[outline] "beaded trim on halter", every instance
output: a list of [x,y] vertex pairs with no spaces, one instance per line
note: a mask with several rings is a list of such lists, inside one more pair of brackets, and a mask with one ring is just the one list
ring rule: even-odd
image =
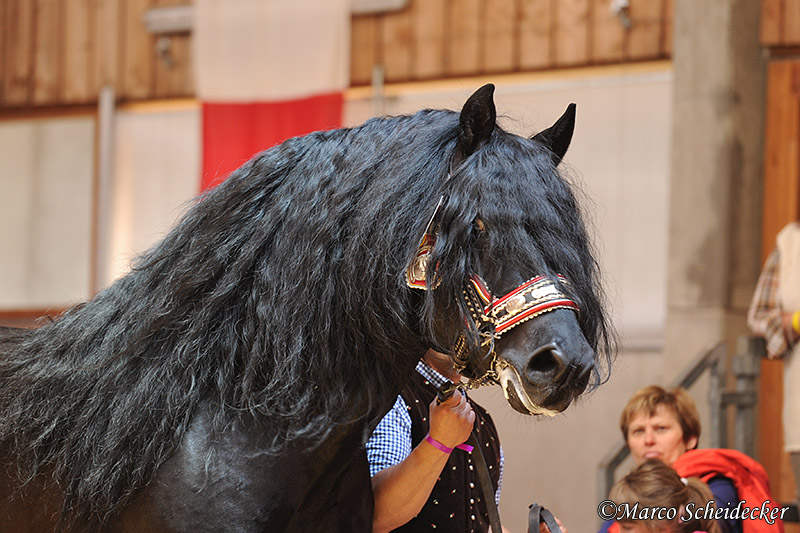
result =
[[[534,277],[499,299],[491,299],[491,295],[482,279],[477,276],[471,276],[471,281],[477,292],[487,304],[481,311],[481,316],[494,324],[497,336],[524,322],[542,314],[557,309],[570,309],[579,312],[578,305],[564,294],[552,280],[543,276]],[[558,280],[562,283],[567,283],[566,278],[558,274]]]

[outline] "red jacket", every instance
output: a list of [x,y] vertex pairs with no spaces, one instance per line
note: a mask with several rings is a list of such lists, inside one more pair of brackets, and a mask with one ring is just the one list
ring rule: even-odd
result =
[[[727,449],[703,449],[684,452],[671,466],[683,477],[696,477],[705,482],[716,476],[723,476],[731,480],[735,487],[740,501],[744,502],[743,507],[763,509],[767,515],[774,509],[781,509],[779,503],[772,497],[766,472],[761,464],[747,455],[735,450]],[[780,511],[774,513],[777,517],[771,525],[760,516],[756,519],[746,518],[742,520],[743,533],[784,533]],[[732,502],[735,506],[737,502]]]
[[[705,483],[715,476],[723,476],[731,480],[736,489],[740,501],[744,501],[743,507],[763,509],[768,514],[774,509],[781,509],[779,503],[772,497],[766,472],[761,464],[743,453],[728,449],[704,449],[686,451],[671,465],[681,477],[698,477]],[[784,533],[783,523],[780,519],[780,513],[776,512],[777,517],[771,525],[760,517],[756,519],[746,518],[741,520],[743,533]],[[608,533],[619,533],[619,523],[614,523],[608,529]],[[732,502],[734,508],[739,502]]]

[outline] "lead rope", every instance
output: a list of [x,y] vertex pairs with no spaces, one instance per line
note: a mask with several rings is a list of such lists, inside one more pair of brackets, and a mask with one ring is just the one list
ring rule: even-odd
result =
[[[466,443],[473,448],[472,455],[476,468],[480,489],[485,503],[492,532],[503,532],[497,502],[488,467],[474,429]],[[539,533],[539,523],[543,522],[549,529],[550,533],[563,533],[552,513],[548,510],[535,502],[529,506],[529,524],[528,533]],[[437,402],[440,403],[450,398],[458,388],[463,388],[449,381],[440,387],[437,393]]]
[[[467,442],[473,449],[472,454],[477,473],[479,485],[485,503],[492,532],[503,532],[502,528],[496,499],[487,464],[479,443],[474,428]],[[437,394],[437,402],[440,403],[447,400],[455,391],[458,387],[454,386],[450,381],[441,386]]]
[[539,533],[539,525],[542,521],[548,527],[551,533],[562,533],[562,531],[555,519],[553,515],[549,510],[535,502],[530,505],[529,518],[529,524],[528,533]]
[[484,499],[492,532],[502,532],[500,517],[495,495],[488,468],[486,462],[475,433],[474,429],[467,442],[473,446],[473,460],[476,467],[480,489]]

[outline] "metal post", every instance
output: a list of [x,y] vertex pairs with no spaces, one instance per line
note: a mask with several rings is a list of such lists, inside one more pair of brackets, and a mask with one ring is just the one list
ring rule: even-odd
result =
[[737,353],[734,358],[732,367],[736,382],[735,389],[737,397],[735,448],[751,456],[755,456],[756,411],[757,395],[757,383],[760,373],[760,362],[757,353],[757,347],[758,339],[742,335],[737,341]]
[[382,64],[375,64],[372,69],[371,84],[372,88],[373,112],[373,116],[379,117],[385,115],[385,94],[384,90],[385,78],[385,71]]
[[113,175],[114,149],[114,131],[116,104],[115,99],[115,92],[113,86],[105,86],[100,89],[98,103],[96,143],[97,147],[95,195],[95,214],[94,218],[92,271],[90,289],[92,294],[96,294],[110,281],[111,273],[110,269],[111,245],[112,207],[114,190]]
[[721,392],[725,387],[725,355],[723,352],[722,355],[713,361],[710,366],[709,400],[710,408],[710,425],[711,448],[717,448],[724,447],[727,443],[727,413],[724,405],[722,401]]

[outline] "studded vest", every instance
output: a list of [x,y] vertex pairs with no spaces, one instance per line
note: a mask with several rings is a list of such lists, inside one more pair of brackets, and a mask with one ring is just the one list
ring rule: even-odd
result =
[[[402,532],[427,532],[431,531],[461,533],[470,532],[481,533],[489,530],[489,521],[471,454],[456,448],[452,453],[429,497],[419,514],[409,522],[393,531]],[[412,448],[417,446],[429,431],[428,413],[430,404],[438,390],[416,371],[413,376],[401,395],[408,406],[412,422],[411,430]],[[494,494],[499,483],[500,448],[498,435],[494,424],[487,411],[474,402],[470,401],[476,416],[475,424],[477,437],[490,472]]]

